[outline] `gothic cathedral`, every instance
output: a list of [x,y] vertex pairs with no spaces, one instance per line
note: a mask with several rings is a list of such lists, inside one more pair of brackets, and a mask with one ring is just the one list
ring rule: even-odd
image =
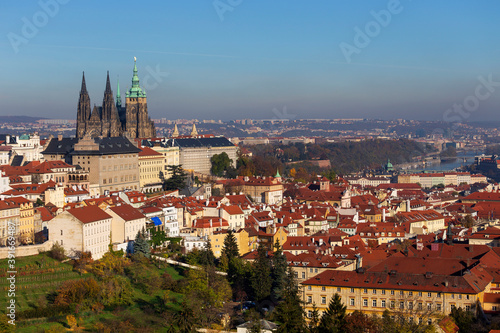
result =
[[87,135],[94,137],[100,136],[105,137],[110,137],[127,136],[131,138],[150,138],[156,136],[156,130],[153,122],[148,115],[146,93],[139,85],[139,79],[137,73],[136,59],[134,57],[134,65],[132,83],[132,87],[126,93],[125,107],[122,108],[119,84],[117,88],[116,103],[115,105],[108,72],[103,102],[101,107],[94,106],[91,112],[90,99],[86,88],[85,77],[83,73],[82,84],[78,104],[76,138],[82,138]]

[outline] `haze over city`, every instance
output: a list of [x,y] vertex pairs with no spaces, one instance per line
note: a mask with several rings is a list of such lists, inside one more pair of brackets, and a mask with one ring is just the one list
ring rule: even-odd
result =
[[[396,118],[461,121],[480,120],[500,120],[498,109],[500,103],[498,61],[500,55],[497,14],[500,6],[497,1],[483,1],[480,6],[472,2],[390,1],[350,2],[244,1],[167,1],[104,3],[96,1],[58,1],[58,8],[45,6],[40,2],[4,2],[0,24],[4,37],[1,46],[3,80],[0,84],[1,114],[74,119],[83,70],[92,104],[101,105],[108,69],[114,94],[118,77],[122,94],[131,86],[133,57],[137,57],[140,82],[147,92],[151,118],[195,118],[199,119],[280,118],[284,111],[293,118]],[[455,104],[468,102],[471,112],[447,111]],[[466,100],[478,90],[482,97]]]

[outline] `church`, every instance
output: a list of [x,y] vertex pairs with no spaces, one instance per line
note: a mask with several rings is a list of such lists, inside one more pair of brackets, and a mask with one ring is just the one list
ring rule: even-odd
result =
[[85,75],[83,74],[80,94],[78,103],[76,137],[79,139],[85,136],[96,137],[111,137],[126,136],[130,138],[150,138],[156,136],[156,130],[153,122],[148,115],[146,94],[145,90],[140,87],[136,62],[136,58],[134,58],[134,64],[132,82],[131,88],[126,93],[125,106],[122,106],[119,83],[117,87],[116,103],[115,104],[108,73],[102,106],[99,107],[95,105],[91,111],[90,98],[86,88]]

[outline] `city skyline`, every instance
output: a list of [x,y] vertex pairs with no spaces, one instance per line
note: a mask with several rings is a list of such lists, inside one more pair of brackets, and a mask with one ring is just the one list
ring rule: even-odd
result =
[[499,25],[494,16],[500,5],[493,1],[485,1],[479,9],[471,3],[433,3],[429,1],[374,1],[366,4],[332,3],[290,3],[279,1],[272,3],[226,0],[195,3],[167,2],[151,2],[139,5],[126,0],[118,6],[90,1],[47,0],[28,3],[5,3],[1,25],[4,36],[1,46],[5,80],[0,85],[0,96],[3,102],[2,115],[20,115],[75,119],[82,72],[85,72],[91,104],[101,105],[108,69],[114,96],[119,78],[122,96],[131,84],[133,60],[137,57],[140,85],[147,90],[150,118],[195,118],[199,119],[284,118],[296,119],[313,118],[396,118],[442,120],[451,122],[492,119],[498,121],[500,75],[496,59],[499,55],[499,37],[491,33]]

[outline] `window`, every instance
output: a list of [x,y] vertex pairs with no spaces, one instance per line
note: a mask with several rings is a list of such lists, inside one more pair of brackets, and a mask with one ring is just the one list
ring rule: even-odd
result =
[[377,294],[377,293],[376,289],[373,289],[372,292],[373,294]]
[[395,302],[396,301],[392,300],[390,302],[390,307],[393,308],[395,307]]
[[324,286],[321,287],[323,292],[324,291],[326,290],[326,287]]
[[404,291],[401,290],[399,293],[401,297],[402,296],[404,295]]
[[441,298],[441,294],[439,291],[437,294],[437,298]]
[[470,295],[466,295],[465,297],[467,301],[468,300],[470,299]]
[[497,311],[497,306],[492,306],[492,311]]
[[307,303],[312,303],[312,296],[307,296]]
[[63,234],[63,230],[61,230],[61,237]]
[[409,291],[408,294],[408,296],[413,296],[413,292],[411,291]]
[[430,292],[428,292],[427,295],[427,297],[430,297],[428,298],[432,297],[432,293]]
[[469,305],[465,305],[465,309],[466,311],[470,311],[471,310],[471,306]]
[[363,293],[367,294],[366,293],[368,292],[366,288],[363,290]]
[[395,291],[393,290],[392,289],[390,294],[393,295],[395,294]]
[[308,289],[309,290],[311,290],[311,286],[309,284]]
[[460,293],[458,296],[458,299],[462,299],[462,295]]
[[399,307],[400,309],[404,309],[404,303],[405,302],[401,301]]
[[386,305],[386,300],[381,300],[381,307],[384,307],[385,309]]
[[355,300],[356,299],[352,298],[350,300],[350,306],[354,306],[355,304]]
[[354,288],[351,288],[350,291],[352,293],[354,293]]
[[418,292],[418,296],[421,297],[422,297],[422,292]]
[[422,310],[423,308],[423,303],[419,302],[418,305],[418,310]]
[[386,294],[386,291],[385,290],[381,290],[381,294],[384,295]]
[[432,310],[432,303],[427,303],[427,310]]
[[373,299],[375,300],[372,300],[372,307],[377,307],[377,300]]
[[326,297],[324,296],[321,297],[321,302],[322,304],[326,304]]
[[309,318],[312,318],[312,312],[310,309],[307,314],[308,319]]
[[363,306],[366,307],[368,306],[368,299],[363,299]]
[[339,292],[341,292],[341,287],[337,287],[337,292],[341,293]]
[[439,303],[437,304],[436,305],[436,309],[437,311],[441,311],[441,304]]
[[306,276],[305,272],[302,272],[302,279],[305,279],[306,277]]

